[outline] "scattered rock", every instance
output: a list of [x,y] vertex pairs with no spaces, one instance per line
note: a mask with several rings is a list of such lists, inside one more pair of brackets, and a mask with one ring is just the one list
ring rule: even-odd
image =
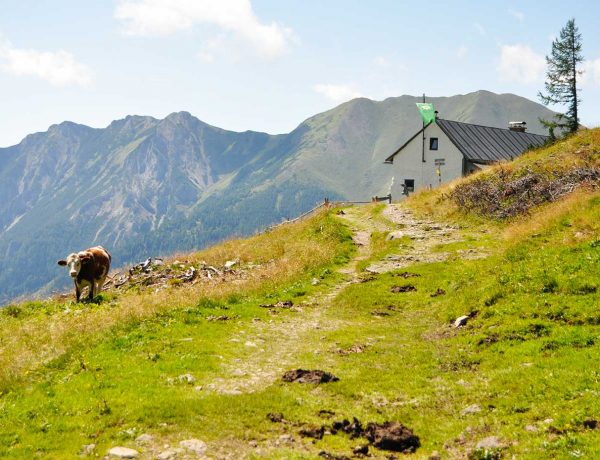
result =
[[395,293],[399,293],[412,292],[417,290],[415,286],[408,284],[409,285],[397,286],[393,286],[390,290],[390,292]]
[[118,446],[110,449],[108,453],[111,456],[128,459],[136,458],[139,454],[139,452],[134,449],[123,447]]
[[194,267],[190,267],[188,270],[178,277],[183,281],[188,282],[193,281],[196,277],[197,271]]
[[207,448],[206,444],[202,441],[194,438],[194,439],[185,440],[180,442],[179,445],[183,448],[193,452],[199,455],[204,454]]
[[176,459],[179,453],[183,453],[183,449],[168,449],[158,454],[156,458],[158,460],[171,460]]
[[87,444],[82,446],[81,451],[81,455],[91,455],[96,448],[96,444],[92,444],[94,443],[90,444]]
[[441,456],[439,452],[437,451],[433,451],[430,455],[428,460],[441,460]]
[[278,439],[277,444],[291,444],[295,442],[295,441],[292,435],[288,434],[283,434],[285,435],[280,435]]
[[119,432],[118,434],[121,436],[132,438],[135,436],[137,430],[135,427],[131,427],[131,428],[126,429]]
[[284,301],[280,301],[274,304],[261,304],[260,307],[265,308],[273,309],[276,308],[290,308],[294,305],[292,301],[291,300],[288,300]]
[[461,414],[464,415],[468,415],[478,413],[480,413],[482,410],[480,406],[476,404],[471,404],[473,405],[468,406],[461,411]]
[[429,296],[434,297],[440,296],[446,294],[446,291],[440,288],[438,288],[434,293]]
[[483,439],[478,442],[476,446],[477,449],[501,449],[506,448],[506,445],[500,441],[497,437],[493,436],[491,436]]
[[466,315],[465,315],[458,317],[454,322],[454,327],[457,328],[461,327],[466,325],[470,317]]
[[390,313],[388,312],[383,311],[379,310],[373,310],[372,312],[371,310],[371,315],[378,317],[390,316]]
[[233,266],[235,266],[238,262],[234,260],[230,260],[225,262],[224,267],[227,270],[231,270]]
[[317,286],[316,285],[320,284],[320,282],[317,278],[313,278],[311,282],[312,287],[313,286]]
[[338,455],[329,453],[325,451],[321,451],[318,455],[323,458],[327,460],[350,460],[350,458],[346,456],[342,455]]
[[386,241],[396,240],[401,239],[405,236],[406,236],[404,232],[400,231],[393,231],[395,232],[390,232],[386,237]]
[[226,321],[232,319],[228,316],[224,315],[217,316],[213,315],[210,315],[206,317],[207,322],[208,321]]
[[410,453],[415,452],[420,445],[420,438],[414,434],[412,430],[397,422],[386,422],[383,424],[369,423],[365,430],[365,435],[374,446],[383,450],[389,450],[399,452]]
[[394,276],[401,277],[406,279],[407,278],[416,277],[420,277],[421,275],[419,274],[405,271],[405,272],[394,274]]
[[346,213],[342,210],[341,209],[337,211],[336,214],[337,215],[345,215]]
[[288,371],[282,377],[283,381],[288,382],[307,383],[318,384],[338,381],[339,379],[330,373],[320,370],[311,370],[297,369]]
[[360,344],[355,344],[345,349],[337,349],[336,352],[341,355],[344,356],[351,354],[358,353],[362,353],[366,350],[367,346],[368,345]]
[[524,429],[529,432],[537,432],[538,430],[538,428],[534,425],[526,425]]
[[182,374],[184,375],[180,375],[176,378],[179,383],[194,384],[196,380],[194,376],[190,374]]
[[353,449],[353,454],[358,455],[367,455],[369,451],[369,446],[367,445],[361,445],[363,446],[358,446]]
[[154,438],[152,435],[148,434],[142,434],[136,438],[135,441],[136,443],[141,444],[148,444],[152,442]]

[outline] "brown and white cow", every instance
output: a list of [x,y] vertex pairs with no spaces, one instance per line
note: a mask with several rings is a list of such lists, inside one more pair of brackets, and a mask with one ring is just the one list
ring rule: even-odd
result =
[[100,246],[96,246],[77,253],[72,253],[64,260],[59,260],[58,265],[69,267],[70,276],[74,279],[76,294],[76,301],[79,302],[81,293],[84,287],[89,286],[89,291],[88,300],[91,300],[99,293],[103,286],[107,275],[110,269],[111,257],[107,250]]

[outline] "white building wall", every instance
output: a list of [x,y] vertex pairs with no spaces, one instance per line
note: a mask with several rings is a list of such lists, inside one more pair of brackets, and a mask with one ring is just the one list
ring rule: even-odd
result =
[[[423,153],[423,146],[422,133],[417,136],[399,153],[393,158],[393,164],[389,166],[393,168],[394,180],[391,193],[394,201],[401,199],[403,195],[403,185],[407,179],[414,180],[415,191],[425,188],[434,188],[439,186],[440,182],[444,183],[463,176],[463,155],[435,123],[431,123],[425,130],[425,162],[422,161]],[[438,138],[438,150],[430,150],[430,138]],[[438,168],[435,164],[435,159],[443,159],[445,164],[440,167],[441,177],[437,173]]]

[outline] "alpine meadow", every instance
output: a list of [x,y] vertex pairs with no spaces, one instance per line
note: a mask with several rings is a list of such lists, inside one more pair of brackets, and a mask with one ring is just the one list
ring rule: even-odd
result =
[[277,460],[519,460],[600,458],[600,119],[600,41],[596,32],[600,6],[595,2],[437,2],[426,4],[380,0],[374,2],[241,0],[115,0],[111,2],[0,0],[0,342],[0,459]]

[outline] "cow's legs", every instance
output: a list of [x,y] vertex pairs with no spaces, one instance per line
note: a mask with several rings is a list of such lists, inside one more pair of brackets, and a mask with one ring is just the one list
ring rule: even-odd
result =
[[99,282],[98,287],[98,293],[102,290],[103,290],[107,276],[108,275],[104,275]]
[[81,291],[76,281],[74,282],[75,286],[76,298],[76,302],[79,302],[80,300]]

